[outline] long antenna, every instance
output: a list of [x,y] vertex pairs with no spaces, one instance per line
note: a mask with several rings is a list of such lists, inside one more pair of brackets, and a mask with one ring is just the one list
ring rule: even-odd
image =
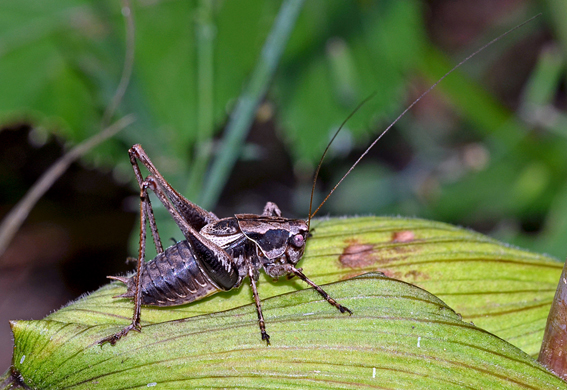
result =
[[449,75],[473,57],[504,37],[540,16],[540,13],[512,28],[484,45],[462,60],[450,70],[446,73],[416,99],[389,125],[372,143],[361,155],[338,182],[329,193],[313,213],[311,213],[313,196],[316,180],[323,160],[331,144],[345,124],[360,108],[366,102],[376,94],[374,94],[367,98],[355,108],[335,133],[326,149],[316,170],[312,191],[309,211],[308,226],[310,225],[310,221],[314,217],[331,195],[351,172],[368,153],[374,146],[397,122],[425,96],[430,93],[433,89]]
[[[308,230],[310,226],[311,215],[314,192],[316,185],[317,178],[324,159],[331,145],[339,133],[345,125],[350,119],[360,108],[377,94],[377,90],[358,104],[358,105],[347,117],[340,125],[327,145],[322,155],[317,167],[313,180],[313,184],[310,199],[309,209]],[[317,210],[321,207],[321,204]]]

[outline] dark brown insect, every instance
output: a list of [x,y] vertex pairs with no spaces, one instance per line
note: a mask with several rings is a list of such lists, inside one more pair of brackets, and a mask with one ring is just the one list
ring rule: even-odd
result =
[[[222,219],[192,203],[174,190],[158,171],[140,145],[134,145],[129,151],[130,159],[140,187],[140,241],[136,273],[129,277],[109,277],[127,284],[127,291],[118,297],[133,298],[135,307],[132,323],[119,332],[98,342],[114,344],[132,329],[140,330],[140,310],[142,305],[173,306],[192,302],[221,291],[227,291],[240,286],[245,278],[249,278],[254,296],[262,338],[269,344],[269,336],[266,331],[256,284],[261,268],[273,279],[286,275],[296,275],[314,288],[331,304],[343,313],[351,311],[334,300],[320,287],[306,277],[296,265],[302,257],[309,230],[309,221],[281,217],[281,210],[273,203],[267,202],[262,215],[242,214]],[[148,189],[152,190],[171,215],[186,239],[164,250],[160,239],[148,194]],[[146,227],[148,220],[158,255],[150,261],[145,263]],[[139,160],[151,174],[144,179],[138,165]]]
[[[257,310],[261,337],[269,344],[270,338],[266,330],[256,283],[261,269],[274,279],[284,276],[297,276],[314,288],[325,299],[342,313],[353,314],[349,309],[339,304],[322,289],[304,275],[301,269],[296,267],[304,252],[305,242],[309,235],[310,221],[329,197],[366,154],[399,119],[447,76],[476,54],[511,32],[534,19],[534,17],[508,31],[471,54],[443,76],[408,107],[380,134],[339,181],[315,211],[311,212],[315,183],[322,162],[331,144],[346,122],[371,96],[361,103],[349,116],[337,130],[323,154],[315,174],[308,220],[282,218],[280,209],[273,203],[267,202],[262,215],[241,214],[221,219],[191,202],[174,190],[158,171],[140,145],[134,145],[128,152],[140,189],[140,238],[136,273],[129,277],[108,277],[127,284],[127,292],[118,296],[134,299],[134,311],[131,323],[119,332],[101,340],[99,344],[109,343],[114,344],[132,329],[141,331],[140,314],[142,305],[163,306],[174,306],[192,302],[213,294],[239,287],[245,278],[249,278]],[[164,250],[158,232],[147,189],[153,191],[177,224],[186,239]],[[145,262],[147,221],[149,225],[158,254],[153,260]],[[148,169],[150,175],[143,178],[138,161]]]

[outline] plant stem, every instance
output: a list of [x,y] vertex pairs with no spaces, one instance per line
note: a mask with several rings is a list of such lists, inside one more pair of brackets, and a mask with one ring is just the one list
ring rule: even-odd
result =
[[214,66],[214,52],[215,26],[212,19],[213,13],[213,3],[209,0],[202,0],[199,7],[196,28],[197,64],[197,97],[198,101],[197,110],[197,140],[195,148],[195,155],[185,193],[191,199],[196,199],[202,186],[204,175],[211,157],[213,132],[214,128],[213,99],[214,74],[213,70]]
[[225,183],[240,153],[248,131],[253,121],[257,106],[267,91],[268,85],[272,79],[282,54],[303,4],[305,0],[285,0],[282,5],[274,23],[272,30],[267,38],[255,68],[230,117],[219,151],[208,176],[200,199],[198,203],[206,209],[212,209],[216,204]]

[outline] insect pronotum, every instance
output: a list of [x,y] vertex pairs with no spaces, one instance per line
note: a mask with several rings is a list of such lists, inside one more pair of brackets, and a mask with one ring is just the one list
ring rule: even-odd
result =
[[[164,179],[140,145],[134,145],[129,151],[130,160],[140,188],[140,234],[136,272],[130,277],[108,276],[126,284],[128,291],[116,297],[132,298],[134,302],[134,310],[131,323],[120,331],[100,340],[99,344],[109,343],[114,344],[132,330],[141,331],[140,314],[142,305],[163,306],[175,306],[199,300],[207,296],[239,287],[247,277],[250,282],[256,307],[262,340],[269,344],[270,340],[266,328],[256,284],[261,269],[274,279],[284,276],[297,276],[316,290],[321,296],[342,313],[353,314],[350,310],[337,302],[296,267],[304,252],[306,240],[309,236],[310,222],[330,196],[361,160],[386,132],[420,100],[441,82],[446,77],[471,58],[501,38],[534,19],[537,15],[489,42],[456,65],[406,108],[372,143],[344,175],[316,209],[312,213],[313,195],[319,170],[330,145],[346,122],[371,96],[364,100],[346,119],[335,133],[324,152],[315,172],[307,220],[285,218],[276,204],[267,202],[261,215],[249,214],[239,214],[221,219],[211,212],[205,210],[183,197]],[[162,245],[147,190],[153,191],[175,221],[185,238],[165,250]],[[146,234],[148,222],[157,251],[157,256],[149,262],[145,262]],[[141,172],[138,161],[150,172],[145,178]]]

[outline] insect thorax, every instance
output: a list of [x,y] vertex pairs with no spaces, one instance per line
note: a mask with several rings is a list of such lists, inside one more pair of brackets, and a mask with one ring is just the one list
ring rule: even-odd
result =
[[[281,217],[239,214],[234,217],[225,218],[204,226],[199,233],[230,254],[239,273],[240,278],[238,285],[246,275],[246,267],[242,266],[248,261],[254,269],[254,276],[257,280],[259,268],[263,268],[270,277],[275,278],[288,274],[290,269],[285,264],[295,265],[300,260],[304,250],[304,243],[307,233],[307,226],[304,220],[289,219]],[[301,236],[299,243],[293,239],[297,235]]]

